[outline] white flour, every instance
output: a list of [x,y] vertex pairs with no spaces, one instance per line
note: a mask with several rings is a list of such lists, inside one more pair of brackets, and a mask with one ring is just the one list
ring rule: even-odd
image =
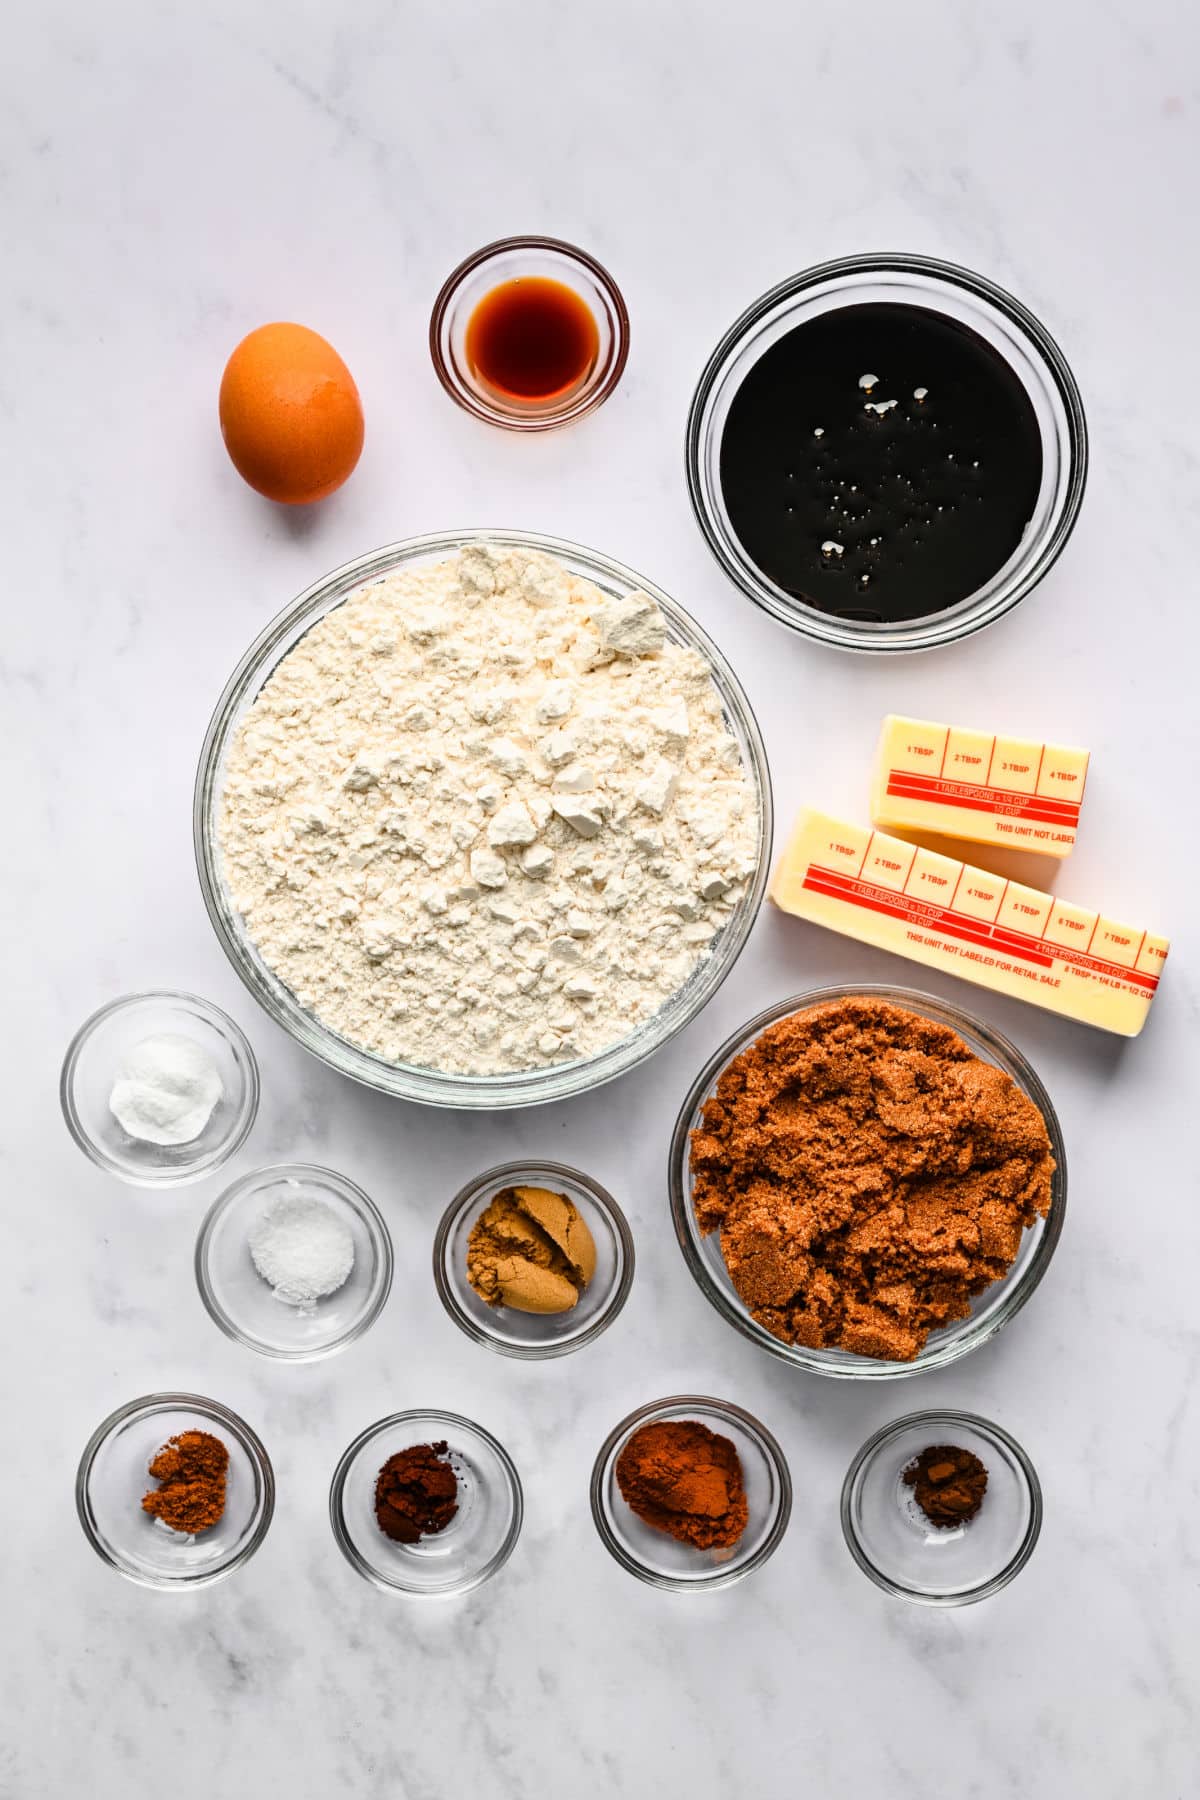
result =
[[303,1004],[337,1033],[391,1060],[460,1073],[495,1075],[593,1055],[626,1036],[684,983],[729,915],[756,863],[756,802],[703,657],[664,639],[662,615],[644,594],[613,601],[542,553],[475,547],[364,587],[315,625],[275,670],[242,723],[228,755],[219,832],[230,894],[263,958]]

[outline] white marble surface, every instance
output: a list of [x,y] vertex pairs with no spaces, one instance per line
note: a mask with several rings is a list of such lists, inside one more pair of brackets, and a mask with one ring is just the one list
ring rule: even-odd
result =
[[[5,1001],[2,1247],[5,1545],[0,1795],[337,1795],[890,1793],[1182,1799],[1195,1793],[1198,1398],[1194,838],[1196,610],[1196,12],[1167,2],[958,4],[464,4],[227,0],[193,6],[46,0],[7,21],[0,72],[3,346],[0,369],[6,580],[3,633]],[[1071,1212],[1055,1265],[1036,1299],[1002,1339],[942,1376],[870,1388],[800,1379],[730,1333],[693,1288],[669,1230],[664,1153],[679,1098],[700,1060],[742,1017],[786,992],[839,977],[911,978],[906,965],[767,915],[719,999],[645,1071],[571,1106],[491,1118],[440,1117],[356,1090],[291,1046],[241,991],[206,925],[190,858],[190,784],[210,705],[248,638],[311,577],[385,540],[441,526],[522,524],[603,546],[674,590],[729,651],[764,722],[783,822],[803,797],[861,813],[870,746],[884,709],[1012,723],[1087,742],[1096,753],[1083,840],[1061,889],[1169,931],[1176,948],[1150,1030],[1128,1047],[931,974],[925,985],[970,1002],[1029,1052],[1058,1104],[1071,1151]],[[913,248],[974,264],[1028,301],[1064,343],[1085,393],[1094,442],[1090,488],[1070,550],[1036,596],[992,632],[948,653],[872,664],[806,648],[737,597],[711,561],[687,510],[680,434],[693,381],[715,336],[763,287],[808,262],[862,248]],[[235,1170],[287,1156],[329,1161],[369,1188],[391,1221],[399,1275],[381,1323],[349,1353],[313,1367],[275,1367],[221,1338],[202,1311],[190,1272],[193,1232],[220,1179],[161,1198],[126,1189],[85,1163],[63,1131],[55,1088],[64,1044],[86,1012],[116,993],[165,982],[225,1004],[252,1035],[265,1075],[261,1119]],[[443,1317],[429,1274],[430,1235],[448,1193],[485,1164],[527,1149],[591,1168],[628,1206],[641,1261],[627,1314],[597,1346],[567,1361],[523,1368],[478,1350]],[[1027,1444],[1046,1485],[1046,1530],[1029,1570],[991,1604],[938,1616],[886,1600],[850,1564],[836,1522],[841,1474],[864,1435],[902,1410],[942,1401],[990,1413]],[[634,350],[618,396],[574,432],[521,442],[459,414],[435,384],[424,342],[431,297],[454,260],[488,238],[524,228],[576,238],[612,267],[629,298]],[[736,1398],[779,1434],[797,1482],[792,1529],[768,1570],[710,1601],[659,1595],[624,1575],[599,1546],[586,1482],[598,1441],[633,1404],[682,1388]],[[248,1568],[195,1599],[141,1592],[101,1566],[77,1528],[71,1491],[78,1452],[98,1419],[131,1395],[174,1384],[222,1397],[262,1431],[280,1481],[274,1529]],[[348,1438],[386,1410],[425,1402],[472,1413],[508,1443],[526,1478],[527,1530],[504,1576],[464,1603],[419,1607],[381,1597],[342,1562],[326,1523],[327,1479]],[[346,491],[300,518],[270,509],[232,475],[214,423],[221,363],[244,330],[277,315],[311,322],[345,354],[366,397],[368,449]]]

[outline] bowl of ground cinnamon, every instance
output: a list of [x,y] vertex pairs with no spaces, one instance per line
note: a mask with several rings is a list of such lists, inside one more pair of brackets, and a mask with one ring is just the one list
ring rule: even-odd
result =
[[705,1065],[684,1102],[671,1144],[670,1187],[677,1237],[698,1286],[723,1318],[770,1353],[804,1369],[840,1378],[895,1378],[946,1365],[987,1341],[1017,1313],[1043,1278],[1061,1233],[1066,1203],[1065,1151],[1057,1119],[1042,1083],[1021,1053],[995,1030],[932,995],[871,985],[827,989],[781,1001],[734,1034]]
[[160,1393],[131,1400],[99,1425],[83,1452],[76,1481],[76,1508],[86,1536],[100,1557],[130,1581],[160,1590],[195,1589],[231,1574],[254,1554],[266,1535],[273,1514],[275,1486],[271,1463],[259,1438],[239,1416],[217,1401],[185,1393]]
[[457,1414],[408,1409],[378,1421],[359,1434],[341,1457],[330,1488],[330,1518],[335,1540],[353,1569],[382,1591],[412,1596],[445,1597],[463,1595],[497,1574],[516,1547],[523,1516],[522,1488],[517,1470],[501,1444],[481,1426]]
[[781,1448],[766,1427],[737,1405],[708,1397],[677,1396],[638,1408],[618,1425],[603,1444],[594,1465],[591,1486],[592,1514],[603,1544],[623,1567],[644,1581],[665,1589],[690,1592],[726,1586],[761,1566],[776,1549],[787,1527],[792,1497],[790,1476]]
[[920,1604],[945,1607],[974,1603],[996,1593],[1016,1576],[1031,1557],[1041,1529],[1043,1505],[1039,1481],[1028,1455],[1009,1433],[986,1419],[965,1412],[929,1411],[906,1416],[880,1429],[857,1453],[844,1481],[840,1517],[847,1547],[863,1572],[886,1592]]

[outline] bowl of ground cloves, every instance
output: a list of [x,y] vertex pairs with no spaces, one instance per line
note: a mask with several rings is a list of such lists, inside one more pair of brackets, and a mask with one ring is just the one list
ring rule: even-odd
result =
[[861,1570],[885,1592],[919,1604],[946,1607],[972,1603],[988,1597],[1007,1585],[1029,1561],[1042,1527],[1042,1495],[1036,1472],[1023,1448],[1002,1428],[978,1416],[962,1412],[930,1411],[905,1416],[874,1434],[858,1452],[846,1476],[841,1499],[841,1521],[847,1546]]
[[420,1598],[453,1598],[467,1593],[493,1577],[504,1566],[517,1544],[523,1517],[522,1489],[517,1469],[501,1444],[484,1427],[454,1413],[410,1408],[381,1420],[361,1432],[345,1451],[333,1476],[329,1501],[331,1528],[339,1548],[356,1572],[384,1592]]

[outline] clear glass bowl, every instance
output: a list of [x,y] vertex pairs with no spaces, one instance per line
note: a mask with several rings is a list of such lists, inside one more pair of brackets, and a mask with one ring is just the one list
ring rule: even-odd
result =
[[[491,424],[519,431],[543,431],[576,421],[597,408],[612,393],[624,370],[629,350],[629,319],[622,295],[608,272],[588,254],[560,240],[536,236],[517,236],[486,245],[464,261],[447,278],[434,304],[429,331],[430,351],[436,373],[448,393],[462,408]],[[467,325],[477,305],[497,286],[512,279],[546,277],[569,287],[587,306],[597,326],[598,348],[593,366],[574,388],[546,399],[526,401],[499,393],[478,378],[466,354]]]
[[[456,1414],[411,1409],[383,1419],[360,1434],[343,1454],[334,1475],[330,1495],[330,1521],[339,1548],[359,1574],[383,1590],[424,1597],[450,1597],[464,1594],[491,1578],[511,1556],[519,1535],[523,1516],[522,1490],[516,1468],[500,1443],[483,1428]],[[445,1440],[458,1482],[458,1512],[445,1529],[414,1544],[395,1543],[382,1532],[375,1517],[374,1494],[378,1472],[391,1456],[415,1445]]]
[[[76,1481],[76,1506],[83,1531],[99,1556],[126,1578],[143,1586],[165,1590],[197,1589],[223,1578],[248,1561],[262,1543],[272,1520],[275,1495],[274,1475],[267,1453],[257,1436],[240,1417],[216,1401],[185,1393],[157,1393],[132,1400],[102,1421],[82,1454]],[[221,1521],[195,1537],[175,1532],[141,1510],[142,1496],[157,1485],[148,1472],[148,1464],[171,1437],[192,1428],[215,1434],[229,1450],[226,1508]]]
[[[434,1283],[448,1315],[470,1338],[502,1354],[529,1360],[561,1356],[595,1340],[623,1308],[634,1276],[634,1246],[629,1226],[617,1203],[598,1182],[563,1164],[522,1162],[497,1166],[468,1183],[451,1202],[438,1227],[433,1252]],[[490,1307],[473,1288],[466,1273],[469,1236],[477,1218],[502,1189],[518,1186],[539,1186],[567,1195],[591,1230],[597,1253],[596,1271],[571,1311],[550,1315],[530,1314],[504,1306]]]
[[[678,1242],[698,1286],[723,1319],[770,1354],[803,1370],[838,1378],[873,1380],[905,1378],[949,1365],[989,1340],[1021,1309],[1044,1276],[1063,1228],[1067,1193],[1066,1152],[1058,1119],[1040,1079],[1016,1047],[996,1030],[949,1003],[918,991],[875,984],[850,984],[795,995],[765,1010],[732,1035],[705,1064],[684,1101],[672,1138],[669,1171],[671,1205]],[[975,1298],[969,1317],[931,1333],[924,1348],[912,1362],[891,1362],[830,1348],[813,1348],[781,1342],[754,1319],[730,1280],[721,1252],[719,1230],[702,1237],[693,1211],[689,1137],[726,1066],[777,1019],[824,1003],[859,995],[895,1004],[954,1030],[976,1056],[1003,1069],[1038,1108],[1045,1121],[1055,1162],[1050,1210],[1023,1233],[1020,1248],[1006,1275]]]
[[[132,1185],[165,1188],[196,1180],[223,1166],[243,1144],[255,1120],[259,1098],[259,1077],[254,1053],[235,1022],[208,1001],[186,993],[163,990],[125,996],[102,1007],[85,1022],[69,1045],[61,1072],[60,1097],[65,1121],[76,1143],[95,1164]],[[175,1033],[191,1039],[211,1056],[220,1074],[224,1091],[202,1132],[189,1143],[161,1146],[130,1137],[110,1110],[109,1099],[115,1077],[126,1056],[146,1037]]]
[[[708,361],[692,401],[686,434],[686,471],[693,508],[711,551],[733,582],[769,614],[805,636],[844,649],[881,652],[925,649],[958,640],[995,621],[1024,598],[1055,562],[1073,528],[1082,499],[1087,471],[1087,432],[1079,389],[1059,347],[1035,316],[1016,299],[980,275],[956,265],[921,256],[883,253],[851,256],[817,265],[784,281],[755,301],[725,334]],[[910,303],[955,319],[988,342],[1003,357],[1024,387],[1039,424],[1043,459],[1042,482],[1032,518],[1021,544],[989,582],[958,604],[922,618],[891,623],[829,615],[808,606],[770,580],[748,556],[729,519],[720,484],[721,442],[732,401],[750,370],[770,347],[803,322],[834,309],[875,302]]]
[[[702,1009],[728,974],[745,944],[765,892],[772,832],[772,798],[765,750],[756,720],[738,680],[717,648],[677,602],[623,564],[564,540],[509,530],[471,530],[430,535],[389,546],[345,565],[311,586],[266,627],[242,658],[220,698],[202,749],[194,800],[194,840],[202,893],[218,939],[241,979],[264,1010],[305,1048],[334,1068],[368,1086],[412,1101],[467,1110],[493,1110],[565,1099],[624,1074],[654,1053]],[[444,558],[466,544],[487,542],[504,547],[529,547],[547,553],[612,597],[640,587],[659,604],[670,638],[705,655],[758,805],[758,866],[737,907],[685,985],[633,1033],[592,1058],[514,1074],[472,1077],[390,1062],[342,1038],[307,1010],[262,959],[235,909],[221,870],[217,818],[225,758],[235,731],[273,669],[315,623],[365,583],[425,560]]]
[[[920,1604],[943,1607],[968,1604],[987,1598],[1008,1584],[1028,1562],[1038,1539],[1044,1512],[1037,1474],[1022,1447],[998,1426],[970,1413],[935,1410],[906,1416],[876,1432],[858,1452],[846,1476],[841,1496],[841,1523],[848,1548],[863,1572],[888,1593]],[[929,1523],[902,1478],[904,1470],[926,1447],[943,1444],[971,1451],[984,1463],[989,1479],[980,1511],[968,1523],[944,1530]]]
[[[385,1221],[370,1198],[347,1178],[331,1170],[304,1164],[282,1164],[256,1170],[231,1185],[210,1208],[199,1231],[195,1253],[195,1274],[201,1297],[212,1319],[226,1335],[270,1358],[295,1361],[315,1360],[345,1348],[368,1330],[387,1301],[393,1273],[393,1251]],[[328,1207],[350,1231],[354,1242],[354,1264],[341,1288],[306,1307],[288,1303],[258,1274],[249,1249],[249,1234],[267,1207],[283,1197],[314,1198]]]
[[[709,1591],[731,1585],[761,1566],[774,1552],[787,1529],[792,1503],[792,1486],[786,1461],[776,1440],[754,1416],[732,1403],[701,1396],[676,1396],[641,1407],[621,1421],[602,1446],[593,1468],[590,1491],[592,1516],[604,1546],[627,1571],[655,1587],[680,1592]],[[727,1549],[691,1547],[644,1523],[624,1501],[616,1480],[616,1464],[627,1441],[642,1426],[661,1421],[697,1421],[733,1442],[741,1461],[749,1510],[748,1526],[737,1544]]]

